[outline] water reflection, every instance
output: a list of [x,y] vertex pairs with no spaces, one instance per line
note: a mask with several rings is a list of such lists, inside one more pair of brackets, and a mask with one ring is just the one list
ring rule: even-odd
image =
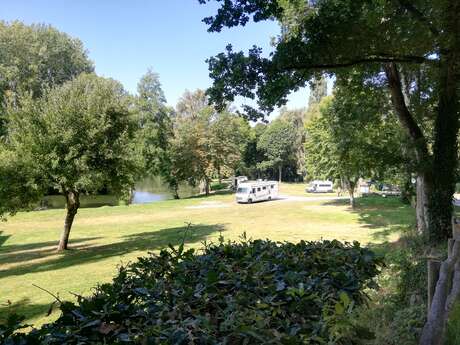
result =
[[[132,203],[135,204],[139,204],[155,202],[166,200],[173,199],[173,195],[169,189],[167,184],[165,184],[159,176],[147,178],[137,183],[135,189],[133,196]],[[199,188],[190,186],[184,183],[179,185],[178,191],[180,198],[184,198],[189,197],[195,195],[199,193]]]
[[[132,204],[143,204],[172,199],[174,198],[168,187],[161,179],[160,177],[152,177],[143,180],[136,184],[135,190],[133,194]],[[90,207],[113,206],[124,203],[112,195],[82,195],[80,200],[82,208]],[[40,209],[58,209],[65,208],[65,198],[61,195],[50,195],[45,197],[36,208]],[[199,189],[182,183],[179,187],[179,196],[182,198],[190,197],[199,193]]]
[[144,191],[135,191],[133,195],[132,204],[142,204],[160,201],[170,199],[169,195],[163,194],[155,194],[150,192]]

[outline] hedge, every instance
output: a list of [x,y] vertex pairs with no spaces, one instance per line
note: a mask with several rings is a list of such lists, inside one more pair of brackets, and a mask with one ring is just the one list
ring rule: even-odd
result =
[[240,242],[225,242],[221,239],[218,243],[205,244],[203,249],[198,252],[192,249],[185,250],[183,245],[163,250],[159,254],[152,253],[120,269],[113,282],[97,286],[90,297],[79,296],[77,302],[60,302],[61,315],[58,320],[25,334],[18,330],[11,335],[11,325],[0,327],[0,338],[4,344],[262,344],[355,344],[357,339],[364,336],[367,332],[351,322],[350,316],[356,308],[368,301],[364,290],[376,288],[375,278],[383,264],[382,259],[356,242],[352,244],[335,241],[280,243],[264,240],[244,240]]

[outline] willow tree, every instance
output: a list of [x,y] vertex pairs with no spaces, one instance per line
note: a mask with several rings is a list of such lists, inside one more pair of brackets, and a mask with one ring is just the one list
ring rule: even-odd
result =
[[80,205],[80,195],[85,194],[93,194],[106,187],[114,193],[121,194],[130,190],[136,181],[140,158],[134,140],[136,126],[130,108],[130,101],[120,83],[91,74],[82,74],[71,81],[50,90],[40,99],[34,100],[30,97],[21,99],[21,107],[11,111],[8,117],[8,127],[9,149],[31,160],[34,168],[33,176],[47,186],[51,186],[59,190],[66,200],[66,214],[63,231],[57,250],[67,250],[71,227]]
[[[220,6],[216,15],[203,19],[210,31],[217,32],[223,28],[247,24],[250,20],[259,21],[275,19],[282,24],[283,31],[276,43],[274,52],[266,58],[259,47],[253,47],[247,54],[233,51],[232,46],[227,46],[226,51],[209,59],[210,75],[215,82],[208,92],[212,102],[222,106],[240,96],[258,99],[258,110],[246,107],[247,116],[254,118],[268,113],[287,102],[287,95],[323,73],[346,74],[349,68],[358,68],[368,73],[365,83],[385,83],[390,91],[395,114],[410,140],[408,150],[413,150],[420,187],[417,210],[420,230],[433,241],[444,239],[451,233],[452,197],[454,190],[458,155],[457,138],[459,124],[460,22],[460,2],[448,0],[383,1],[375,0],[319,0],[315,1],[283,0],[229,0],[224,2],[216,1]],[[426,117],[430,118],[430,126],[423,123]],[[198,0],[203,4],[215,0]]]

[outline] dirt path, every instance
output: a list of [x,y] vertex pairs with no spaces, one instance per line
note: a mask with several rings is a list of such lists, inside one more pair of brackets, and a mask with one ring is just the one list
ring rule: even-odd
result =
[[[316,196],[314,197],[308,196],[281,195],[271,201],[288,202],[295,202],[324,201],[347,200],[348,197]],[[227,203],[229,202],[213,201],[203,201],[197,205],[189,206],[184,207],[187,209],[202,209],[223,208],[232,206],[236,202]]]

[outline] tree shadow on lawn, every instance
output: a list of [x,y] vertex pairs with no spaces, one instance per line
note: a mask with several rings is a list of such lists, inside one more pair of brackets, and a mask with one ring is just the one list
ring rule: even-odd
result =
[[[120,242],[97,245],[78,245],[75,250],[70,250],[58,255],[49,260],[29,264],[25,264],[11,269],[0,270],[0,279],[8,277],[40,272],[53,271],[66,268],[72,266],[78,267],[78,265],[85,264],[130,253],[136,251],[150,251],[164,248],[169,244],[175,246],[181,244],[188,226],[168,228],[155,231],[147,232],[124,236]],[[221,232],[225,230],[224,224],[204,225],[199,224],[192,226],[185,236],[185,240],[186,244],[201,242],[205,240],[207,236],[217,232]],[[75,242],[71,240],[70,244],[72,247]]]
[[3,249],[2,247],[4,243],[8,240],[9,237],[11,237],[11,235],[2,235],[3,231],[0,231],[0,254]]
[[[56,249],[58,244],[58,240],[50,241],[34,243],[6,245],[0,248],[0,265],[12,264],[21,262],[25,262],[57,254]],[[85,242],[101,239],[101,237],[88,237],[86,238],[79,238],[72,241],[72,248],[73,250],[86,247]]]
[[202,193],[195,195],[194,195],[187,197],[181,198],[181,200],[198,199],[208,198],[209,197],[223,195],[227,195],[234,194],[235,192],[231,190],[219,190],[217,191],[211,191],[209,195],[204,194],[206,193]]
[[[355,209],[348,208],[350,212],[358,215],[358,221],[366,228],[376,230],[371,233],[372,240],[387,243],[390,241],[393,234],[399,234],[404,232],[411,228],[415,228],[415,210],[409,205],[404,204],[396,197],[390,197],[384,198],[380,196],[369,196],[356,199],[356,205]],[[349,200],[336,200],[325,203],[327,205],[345,206],[349,205]]]
[[9,314],[15,313],[19,315],[24,316],[28,319],[32,319],[38,316],[44,316],[51,305],[51,303],[42,304],[38,304],[30,303],[30,298],[22,298],[21,300],[13,302],[9,304],[5,301],[0,301],[0,324],[5,323],[6,319]]

